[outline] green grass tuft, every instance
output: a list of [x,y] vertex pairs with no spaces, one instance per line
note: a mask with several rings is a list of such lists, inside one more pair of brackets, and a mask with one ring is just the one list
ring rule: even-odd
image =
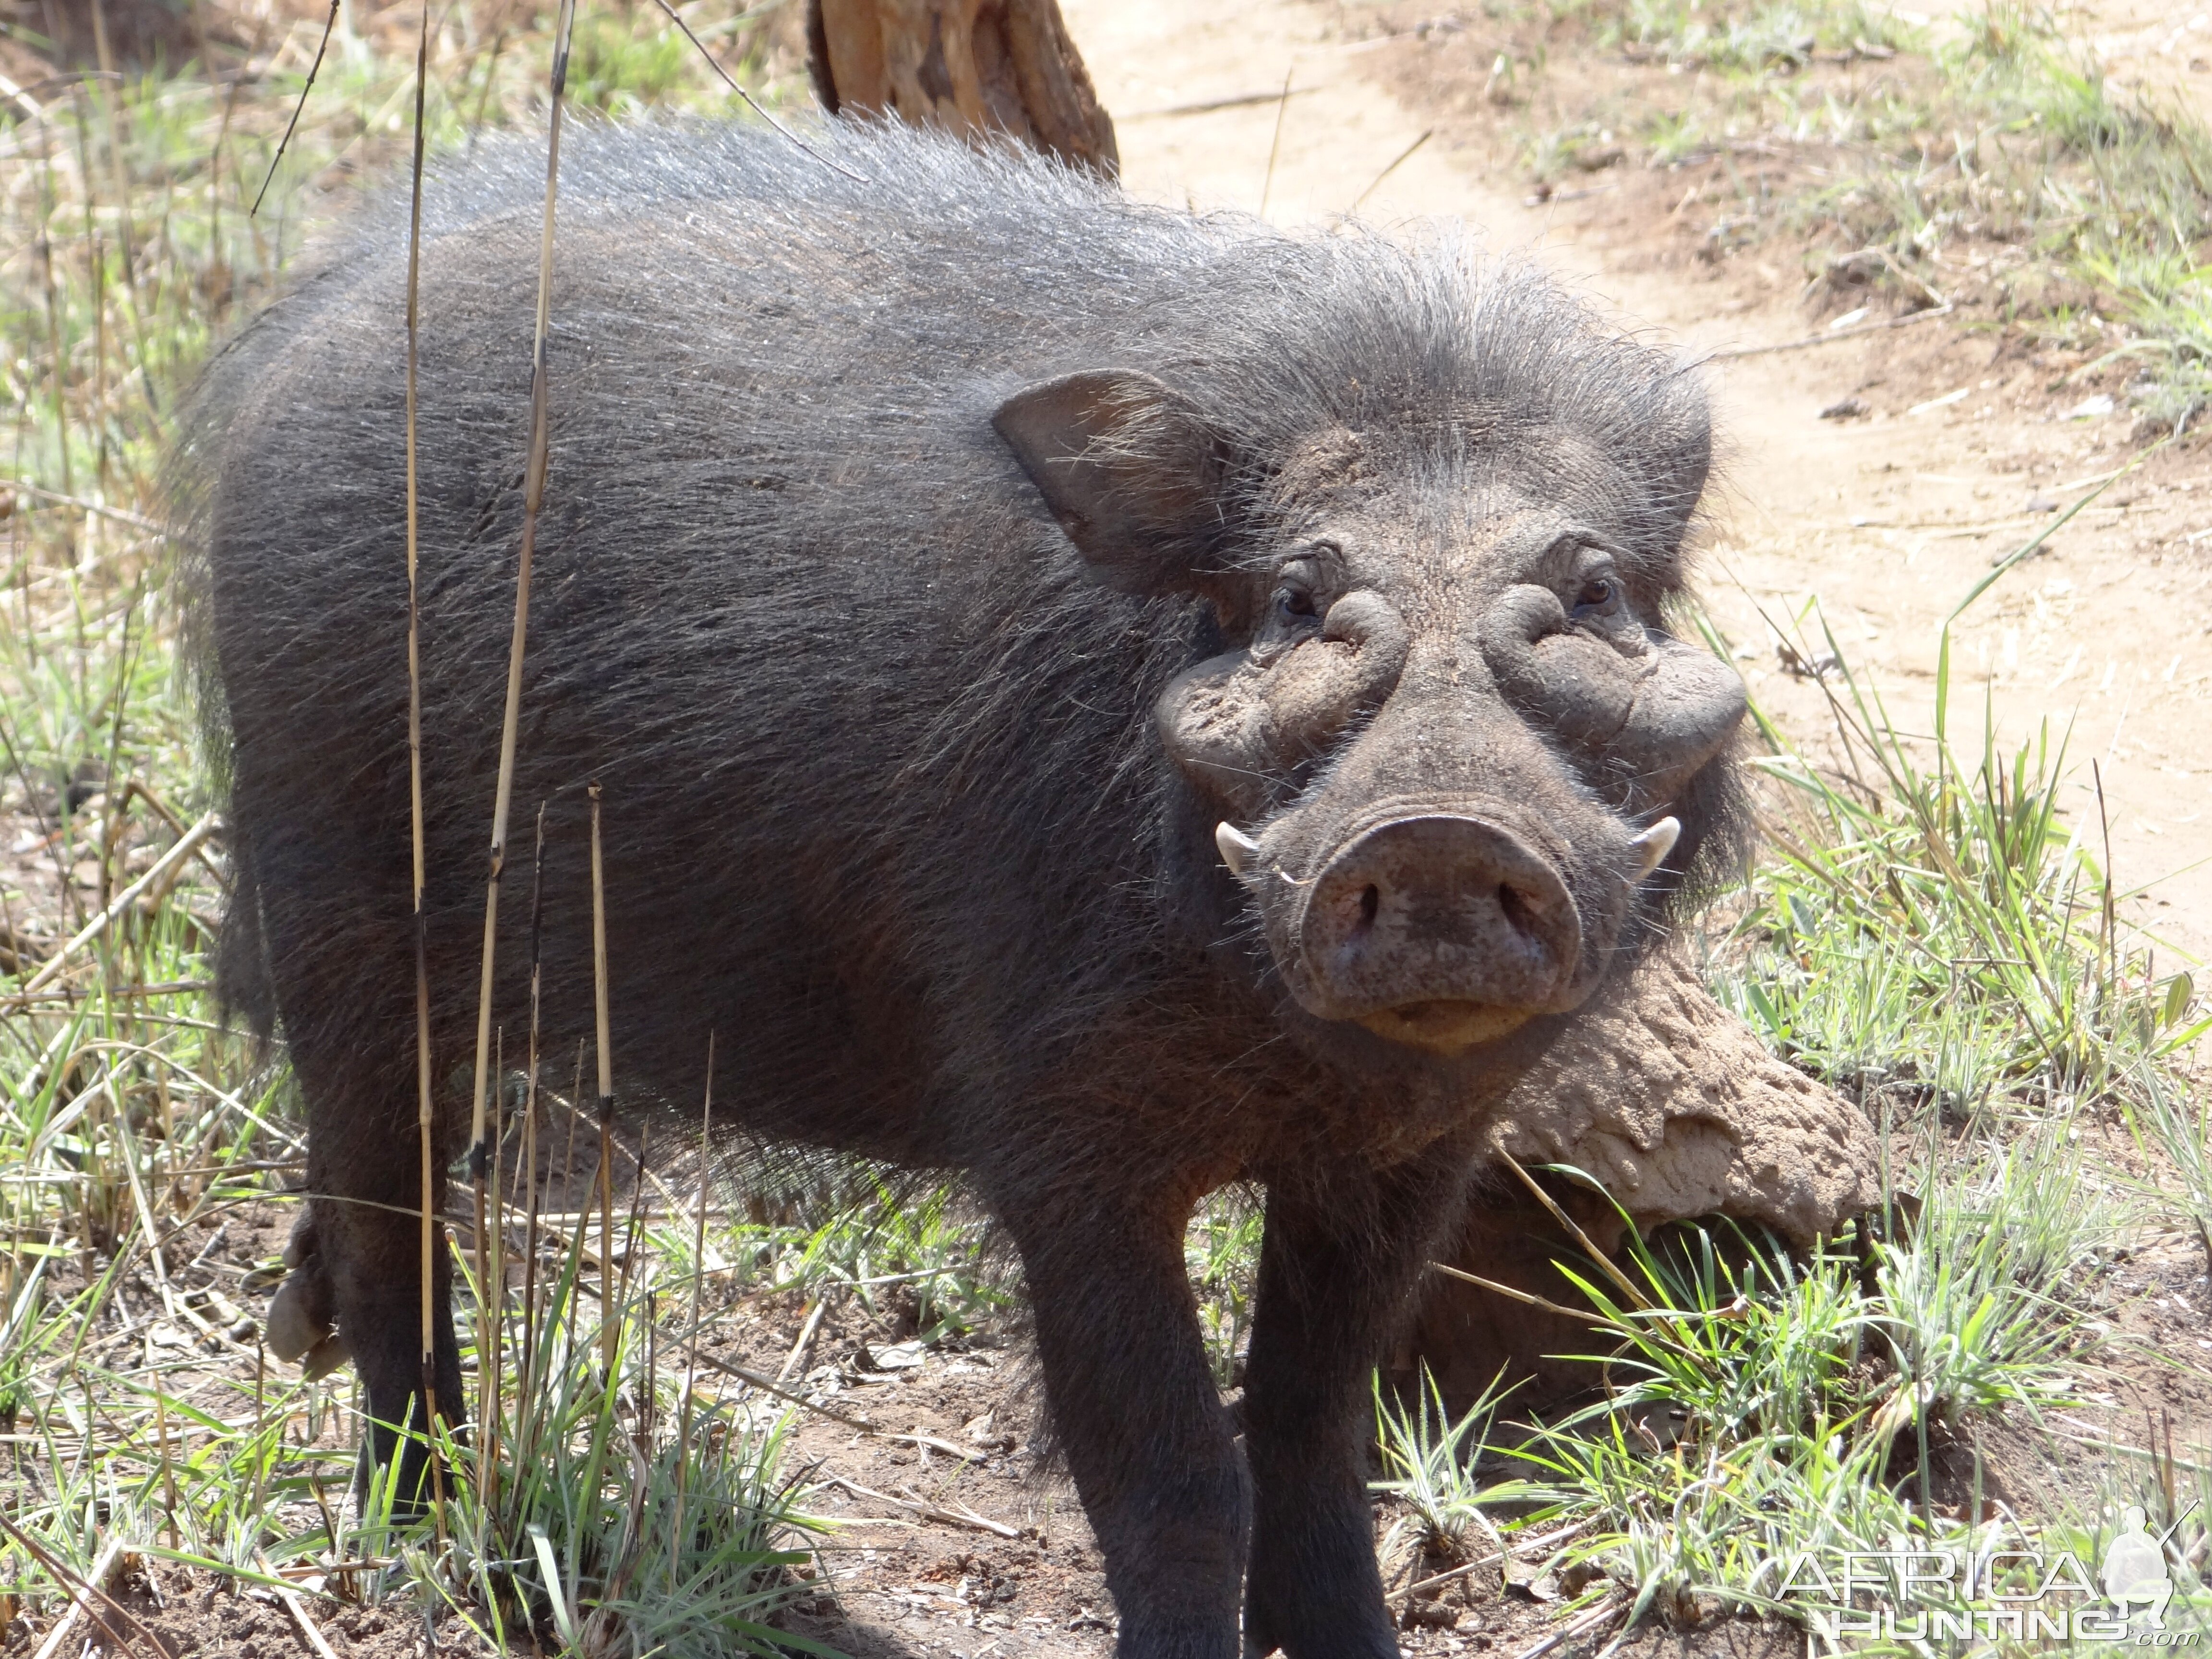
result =
[[[1963,252],[1988,271],[2003,319],[2089,356],[2081,371],[2121,362],[2137,370],[2130,395],[2149,423],[2179,428],[2212,398],[2212,284],[2203,252],[2212,235],[2212,133],[2195,113],[2109,84],[2089,49],[2068,35],[2057,12],[2013,0],[1992,0],[1944,25],[1919,27],[1851,0],[1551,0],[1549,16],[1583,29],[1591,46],[1668,76],[1523,140],[1524,160],[1543,179],[1621,151],[1657,167],[1717,160],[1727,175],[1713,243],[1729,247],[1782,230],[1806,238],[1808,276],[1839,292],[1871,282],[1918,307],[1947,299]],[[1743,155],[1794,161],[1778,177]]]
[[1756,716],[1771,752],[1757,764],[1775,787],[1765,825],[1770,851],[1729,929],[1709,945],[1715,994],[1747,1019],[1776,1052],[1874,1106],[1907,1112],[1927,1106],[1959,1122],[1988,1111],[2064,1113],[2077,1101],[2139,1097],[2148,1077],[2202,1034],[2194,981],[2186,974],[2158,975],[2152,948],[2120,927],[2097,823],[2061,817],[2061,793],[2073,780],[2047,724],[2007,758],[1989,720],[1979,749],[1963,760],[1948,742],[1950,682],[1939,679],[1933,740],[1901,736],[1828,635],[1824,653],[1839,664],[1823,681],[1850,758],[1844,773],[1811,763],[1762,714]]
[[[1846,758],[1816,767],[1761,715],[1771,852],[1705,944],[1712,988],[1781,1054],[1867,1103],[1899,1164],[1884,1172],[1889,1216],[1856,1242],[1801,1253],[1727,1223],[1628,1232],[1621,1260],[1559,1264],[1593,1318],[1587,1358],[1606,1368],[1603,1395],[1553,1423],[1506,1425],[1487,1409],[1449,1425],[1428,1403],[1377,1403],[1389,1492],[1423,1536],[1451,1540],[1477,1516],[1510,1542],[1542,1533],[1560,1583],[1581,1583],[1584,1607],[1615,1596],[1624,1616],[1694,1626],[1724,1610],[1807,1614],[1820,1604],[1780,1589],[1786,1564],[1809,1555],[1836,1578],[1844,1556],[1911,1540],[1930,1549],[1998,1547],[1937,1467],[2003,1418],[2033,1426],[2100,1390],[2110,1346],[2108,1267],[2124,1243],[2173,1213],[2204,1228],[2207,1128],[2182,1066],[2204,1027],[2189,975],[2157,974],[2148,946],[2123,926],[2095,826],[2061,817],[2063,750],[2045,734],[2007,757],[1988,736],[1964,764],[1952,748],[1947,651],[1930,737],[1901,736],[1827,637],[1827,686]],[[2126,1118],[2147,1153],[2182,1174],[2159,1189],[2089,1155],[2081,1132],[2101,1116]],[[1522,1478],[1480,1488],[1471,1471],[1484,1455],[1517,1462]],[[2084,1524],[2058,1512],[2014,1523]]]

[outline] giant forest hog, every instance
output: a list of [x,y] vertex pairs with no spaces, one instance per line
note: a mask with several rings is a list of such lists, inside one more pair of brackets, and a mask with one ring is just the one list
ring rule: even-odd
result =
[[[1395,1656],[1372,1552],[1361,1460],[1370,1372],[1434,1243],[1449,1237],[1489,1109],[1661,927],[1668,896],[1731,843],[1737,676],[1665,625],[1709,468],[1709,415],[1694,373],[1607,328],[1532,269],[1358,232],[1307,238],[1150,207],[1031,155],[866,125],[816,136],[861,183],[756,130],[638,128],[576,133],[563,162],[550,365],[552,451],[524,690],[516,821],[549,802],[543,954],[547,1052],[569,1052],[592,1019],[585,790],[604,786],[614,1060],[624,1114],[694,1113],[714,1032],[718,1103],[750,1133],[963,1174],[1020,1251],[1052,1412],[1108,1566],[1124,1656]],[[419,1413],[415,1011],[406,732],[403,190],[366,218],[210,365],[179,467],[228,751],[236,879],[221,966],[229,995],[283,1030],[309,1110],[308,1214],[272,1323],[290,1351],[336,1328],[385,1424]],[[525,473],[543,152],[497,142],[433,172],[422,228],[419,430],[428,950],[442,1158],[465,1137],[483,887]],[[1240,1442],[1207,1371],[1181,1243],[1197,1199],[1238,1179],[1265,1187],[1266,1231]],[[526,905],[506,905],[495,1015],[512,1053],[526,1022]],[[449,1419],[465,1413],[449,1322],[440,1321],[435,1390]]]

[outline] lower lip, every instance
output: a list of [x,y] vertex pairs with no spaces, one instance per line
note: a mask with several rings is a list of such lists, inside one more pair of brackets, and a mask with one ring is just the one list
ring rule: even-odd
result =
[[1382,1037],[1448,1058],[1456,1057],[1470,1048],[1508,1036],[1534,1017],[1532,1012],[1467,1001],[1438,1000],[1382,1010],[1358,1018],[1358,1023]]

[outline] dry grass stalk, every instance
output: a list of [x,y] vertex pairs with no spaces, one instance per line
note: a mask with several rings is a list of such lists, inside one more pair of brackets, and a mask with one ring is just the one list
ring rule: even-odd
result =
[[1021,1529],[984,1516],[952,1499],[942,1504],[915,1497],[893,1496],[860,1485],[834,1474],[827,1476],[823,1484],[838,1486],[849,1493],[893,1505],[942,1523],[984,1532],[1006,1540],[1021,1538]]
[[[313,1619],[305,1600],[298,1591],[289,1587],[271,1587],[271,1592],[284,1609],[300,1636],[319,1659],[337,1659],[337,1656]],[[265,1556],[257,1552],[257,1564],[264,1574],[272,1578],[279,1577]]]
[[827,1304],[834,1291],[827,1288],[816,1297],[808,1311],[799,1335],[778,1373],[778,1382],[787,1382],[799,1372],[804,1360],[816,1336],[826,1312]]
[[417,373],[419,336],[419,270],[428,29],[426,7],[417,52],[405,319],[406,346],[405,422],[406,513],[405,555],[408,586],[408,657],[411,865],[416,979],[418,1129],[420,1164],[420,1347],[424,1434],[429,1435],[435,1407],[435,1346],[434,1266],[438,1237],[434,1214],[434,1125],[426,926],[423,902],[426,875],[423,821],[418,572]]
[[520,1374],[526,1389],[534,1379],[534,1344],[540,1197],[537,1172],[537,1134],[540,1060],[541,933],[545,805],[541,802],[537,817],[533,853],[531,934],[530,1016],[521,1164],[526,1183],[525,1276],[523,1291],[523,1340]]
[[64,943],[22,986],[18,997],[29,997],[50,984],[76,952],[96,939],[144,895],[167,883],[173,872],[198,850],[216,827],[217,816],[211,812],[203,815],[153,866],[116,896],[94,919]]
[[[500,894],[506,861],[536,533],[543,501],[550,442],[545,344],[549,328],[562,118],[574,10],[573,0],[563,0],[558,15],[552,68],[548,161],[533,337],[530,433],[523,524],[488,864],[474,1061],[470,1156],[477,1254],[479,1368],[482,1379],[479,1418],[488,1441],[477,1464],[484,1504],[489,1508],[495,1459],[491,1438],[497,1416],[496,1312],[504,1282],[493,1279],[489,1216],[497,1211],[486,1191],[492,1157],[487,1133],[489,1085],[495,1067],[491,1020]],[[418,181],[422,140],[420,84],[418,80],[416,151]],[[532,991],[534,1027],[537,969],[533,944]]]
[[[631,1299],[633,1273],[641,1256],[641,1223],[645,1182],[641,1177],[645,1168],[647,1127],[641,1127],[635,1169],[632,1203],[625,1230],[622,1259],[623,1266],[615,1302],[617,1309],[628,1308]],[[644,1409],[649,1415],[652,1395],[650,1382],[653,1336],[651,1319],[647,1319],[648,1382]]]
[[551,71],[548,160],[533,336],[530,434],[525,501],[487,874],[473,1081],[470,1159],[476,1197],[478,1237],[484,1228],[484,1183],[489,1150],[486,1137],[491,1051],[491,1020],[499,899],[506,859],[536,537],[543,501],[550,447],[550,405],[546,356],[556,215],[562,117],[574,11],[574,0],[563,0],[559,10]]
[[[485,1512],[492,1512],[496,1497],[502,1346],[500,1340],[505,1285],[504,1215],[499,1183],[500,1167],[495,1146],[486,1172],[480,1169],[475,1179],[478,1331],[479,1408],[483,1449],[477,1462],[479,1504]],[[503,1079],[503,1030],[495,1038],[498,1073]]]
[[[0,1529],[51,1574],[57,1583],[74,1586],[69,1611],[40,1649],[35,1659],[58,1659],[70,1649],[70,1633],[76,1632],[80,1620],[91,1623],[116,1654],[136,1654],[136,1646],[124,1639],[93,1603],[96,1601],[152,1641],[151,1634],[128,1608],[117,1601],[108,1587],[128,1559],[121,1539],[110,1538],[88,1574],[80,1578],[36,1540],[23,1532],[3,1514],[0,1514]],[[155,1652],[164,1651],[158,1642],[153,1642]]]
[[76,1647],[86,1644],[80,1626],[90,1622],[114,1644],[127,1652],[129,1649],[92,1608],[94,1595],[107,1601],[106,1587],[122,1562],[123,1547],[121,1540],[111,1538],[88,1576],[72,1596],[67,1611],[52,1629],[38,1650],[35,1659],[61,1659]]
[[[249,218],[256,216],[289,143],[320,68],[339,12],[340,0],[331,1],[319,47],[298,100],[270,162],[270,168],[249,211]],[[228,125],[228,110],[225,112],[225,131]],[[421,131],[418,104],[417,134]],[[427,33],[427,8],[424,27]]]
[[833,171],[859,184],[868,180],[848,167],[810,147],[758,101],[732,76],[668,0],[656,0],[657,4],[726,87],[759,118],[801,151]]
[[1295,69],[1295,61],[1286,70],[1282,89],[1279,95],[1277,112],[1258,212],[1264,218],[1268,204],[1279,154],[1279,148]]
[[598,1182],[601,1228],[601,1358],[603,1370],[611,1377],[617,1311],[613,1297],[613,1243],[611,1179],[613,1103],[600,814],[601,787],[595,781],[588,787],[591,811],[590,853],[599,1147]]
[[[686,1361],[679,1409],[679,1443],[688,1449],[690,1444],[691,1414],[696,1376],[696,1354],[699,1334],[705,1273],[704,1234],[708,1208],[715,1035],[710,1029],[708,1048],[697,1193],[694,1231],[690,1304],[685,1342]],[[682,1538],[686,1479],[690,1461],[688,1456],[678,1462],[672,1537]],[[672,1593],[676,1581],[677,1557],[672,1551],[670,1564],[670,1586]]]
[[[179,1538],[177,1524],[178,1498],[167,1412],[167,1390],[157,1376],[154,1384],[155,1425],[159,1466],[167,1502],[163,1524],[171,1548],[179,1548]],[[158,1260],[158,1250],[153,1253]]]

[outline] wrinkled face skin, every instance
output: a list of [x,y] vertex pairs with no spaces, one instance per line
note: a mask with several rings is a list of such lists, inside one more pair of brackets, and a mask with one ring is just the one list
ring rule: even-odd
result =
[[[1218,850],[1248,892],[1281,981],[1305,1012],[1448,1060],[1503,1037],[1537,1015],[1573,1010],[1599,985],[1636,909],[1638,888],[1667,859],[1680,827],[1668,811],[1689,781],[1727,747],[1745,708],[1734,670],[1660,627],[1659,602],[1679,579],[1672,555],[1651,556],[1651,505],[1571,434],[1534,434],[1515,465],[1446,465],[1340,433],[1321,445],[1327,464],[1282,472],[1257,534],[1188,584],[1210,599],[1232,648],[1176,678],[1156,705],[1160,742],[1218,823]],[[1207,485],[1173,458],[1188,448],[1156,405],[1163,393],[1122,380],[1084,388],[1091,407],[1054,426],[1001,412],[999,421],[1079,547],[1126,586],[1148,580],[1118,550],[1152,536],[1155,550]],[[1085,466],[1120,470],[1089,492],[1079,487]]]

